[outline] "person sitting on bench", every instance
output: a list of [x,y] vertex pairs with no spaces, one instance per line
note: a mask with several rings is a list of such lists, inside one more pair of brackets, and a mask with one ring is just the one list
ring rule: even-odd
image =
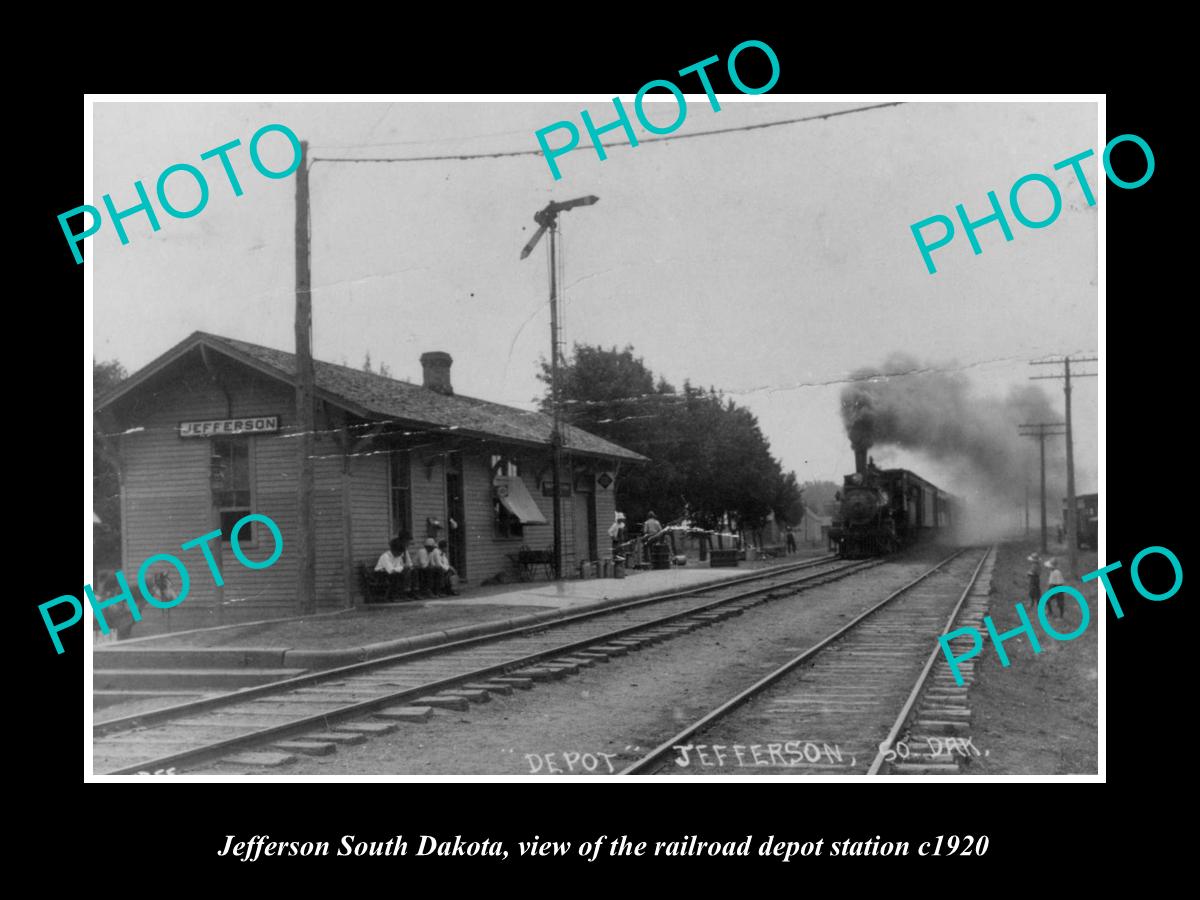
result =
[[431,564],[431,554],[436,548],[436,541],[432,538],[426,538],[423,546],[418,548],[414,558],[415,569],[414,586],[419,592],[423,599],[431,598],[434,594],[434,574]]
[[388,584],[385,600],[391,600],[412,594],[411,581],[412,564],[403,539],[398,537],[389,541],[389,548],[379,558],[374,571],[387,574]]
[[453,578],[457,574],[455,569],[450,564],[448,556],[448,544],[446,540],[441,540],[430,554],[430,569],[433,594],[440,595],[457,596],[458,592],[454,590]]

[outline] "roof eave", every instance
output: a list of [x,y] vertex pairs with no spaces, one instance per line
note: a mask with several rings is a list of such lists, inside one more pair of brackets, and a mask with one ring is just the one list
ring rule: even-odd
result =
[[[213,336],[202,332],[195,332],[126,379],[100,399],[94,399],[93,412],[98,413],[137,388],[178,360],[197,346],[204,345],[233,359],[267,376],[294,386],[295,376],[245,353]],[[372,418],[380,414],[321,388],[314,388],[314,396],[364,418]]]

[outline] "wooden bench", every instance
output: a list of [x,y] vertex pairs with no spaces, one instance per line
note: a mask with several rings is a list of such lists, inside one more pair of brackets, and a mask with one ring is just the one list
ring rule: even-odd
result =
[[522,581],[535,580],[538,567],[542,567],[546,574],[547,580],[552,580],[554,576],[554,555],[553,548],[542,550],[532,550],[526,547],[514,554],[508,554],[509,559],[517,566]]
[[387,602],[392,599],[392,582],[385,572],[374,571],[369,565],[361,563],[357,567],[358,580],[361,595],[365,603],[378,603]]

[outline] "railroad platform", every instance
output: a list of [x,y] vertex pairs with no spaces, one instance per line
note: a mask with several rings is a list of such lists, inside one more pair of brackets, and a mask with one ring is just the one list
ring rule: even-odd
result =
[[187,699],[286,678],[305,671],[319,670],[496,633],[667,592],[689,590],[750,575],[766,568],[802,561],[808,554],[756,562],[742,562],[737,568],[712,568],[702,565],[634,572],[623,578],[540,581],[465,590],[459,597],[356,607],[339,614],[301,617],[150,636],[101,646],[93,649],[94,708],[135,705],[147,709]]

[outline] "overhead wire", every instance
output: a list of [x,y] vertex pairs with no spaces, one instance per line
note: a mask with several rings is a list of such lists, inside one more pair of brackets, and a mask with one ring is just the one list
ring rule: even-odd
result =
[[[831,118],[850,114],[903,105],[904,101],[893,101],[860,107],[774,121],[706,130],[682,134],[675,134],[646,138],[636,141],[638,145],[765,129]],[[312,156],[309,164],[314,165],[319,162],[378,163],[407,162],[460,161],[528,156],[544,156],[545,150],[528,150],[398,157],[340,157]],[[634,146],[634,140],[622,140],[602,144],[606,150],[613,147]]]

